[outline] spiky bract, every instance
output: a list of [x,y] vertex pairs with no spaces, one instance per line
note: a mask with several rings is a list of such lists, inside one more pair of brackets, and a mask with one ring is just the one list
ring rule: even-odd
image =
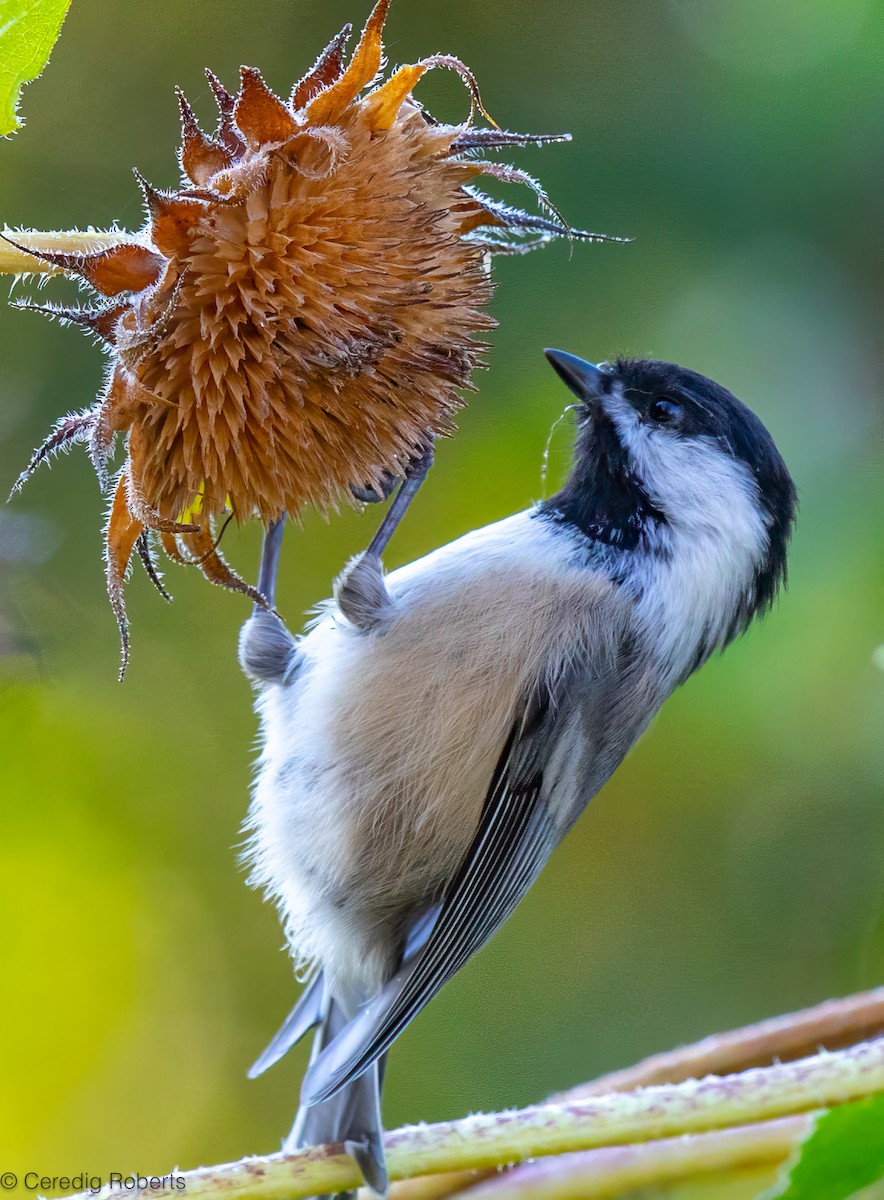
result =
[[181,94],[183,186],[176,193],[158,192],[141,179],[149,219],[132,239],[91,255],[41,255],[108,299],[97,310],[42,309],[88,327],[108,345],[111,360],[106,387],[93,408],[59,422],[26,471],[74,440],[84,442],[104,482],[116,434],[126,435],[127,458],[116,479],[105,539],[108,587],[126,645],[126,620],[121,588],[135,549],[156,579],[147,536],[159,536],[172,558],[197,563],[211,581],[256,595],[224,562],[217,550],[212,521],[226,509],[239,521],[256,515],[267,522],[311,504],[325,511],[354,489],[380,489],[436,436],[449,433],[483,346],[473,338],[494,324],[483,310],[491,297],[488,252],[523,250],[555,236],[592,237],[553,219],[530,215],[483,197],[473,186],[482,174],[531,185],[547,205],[540,187],[524,173],[476,157],[483,149],[559,139],[434,123],[410,94],[418,79],[434,66],[458,70],[482,112],[473,78],[460,61],[440,55],[402,68],[368,93],[382,66],[381,35],[389,0],[378,0],[348,65],[343,56],[349,28],[333,40],[285,103],[271,92],[256,69],[244,68],[235,98],[209,73],[221,116],[214,136],[205,136]]

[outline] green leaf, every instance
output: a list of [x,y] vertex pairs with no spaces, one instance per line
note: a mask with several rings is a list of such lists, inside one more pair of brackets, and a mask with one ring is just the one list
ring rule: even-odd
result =
[[45,66],[56,41],[71,0],[0,0],[0,136],[11,134],[21,126],[16,113],[22,86],[38,77]]
[[786,1168],[786,1177],[772,1189],[765,1192],[758,1200],[848,1200],[853,1194],[884,1177],[884,1093],[824,1112],[801,1146],[798,1155]]

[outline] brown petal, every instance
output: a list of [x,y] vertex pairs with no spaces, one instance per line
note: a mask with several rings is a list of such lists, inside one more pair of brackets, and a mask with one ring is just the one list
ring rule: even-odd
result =
[[58,255],[59,259],[66,258],[75,260],[66,265],[59,262],[66,270],[81,276],[96,290],[107,296],[114,296],[126,291],[140,291],[156,283],[165,267],[165,260],[150,249],[134,243],[126,243],[95,254],[83,257]]
[[359,43],[345,72],[334,85],[318,95],[307,107],[307,119],[314,124],[325,124],[334,121],[347,107],[360,91],[372,81],[380,68],[382,57],[382,34],[390,0],[378,0],[363,30]]
[[151,238],[156,247],[168,258],[181,257],[190,246],[192,228],[208,212],[205,203],[199,200],[185,199],[156,190],[136,169],[134,173],[143,193],[151,224]]
[[199,127],[194,112],[180,88],[175,88],[180,108],[182,141],[180,152],[180,161],[182,169],[191,181],[198,186],[205,185],[216,172],[230,166],[233,160],[231,154],[216,141],[207,137]]
[[82,413],[67,415],[59,420],[43,443],[34,451],[27,465],[18,477],[10,493],[10,498],[21,490],[24,485],[39,466],[61,452],[67,452],[74,443],[84,440],[95,420],[95,410],[88,410]]
[[123,243],[89,254],[78,254],[38,250],[20,245],[4,234],[0,234],[2,238],[24,253],[51,264],[70,274],[78,275],[97,291],[108,296],[114,296],[126,291],[140,291],[154,284],[159,278],[166,264],[164,259],[153,251],[137,243]]
[[160,539],[166,554],[170,559],[180,565],[186,566],[189,565],[189,560],[181,553],[174,535],[166,533],[160,533]]
[[290,108],[295,111],[303,107],[320,92],[335,83],[340,77],[343,70],[343,57],[348,39],[352,30],[352,25],[347,23],[337,36],[333,38],[318,57],[312,68],[293,87],[289,103]]
[[374,131],[383,131],[391,128],[402,104],[415,85],[431,66],[431,62],[422,62],[417,64],[400,68],[387,82],[366,97],[363,104],[369,127]]
[[265,83],[259,71],[255,68],[241,67],[241,85],[234,113],[236,124],[249,143],[256,147],[282,142],[293,135],[299,128],[286,106]]
[[109,478],[108,467],[113,451],[116,431],[112,428],[110,399],[113,393],[113,383],[107,393],[95,408],[95,419],[90,431],[87,446],[87,452],[98,477],[99,485],[103,493],[109,489]]
[[464,234],[478,228],[491,227],[508,227],[509,221],[500,213],[494,212],[492,208],[477,204],[477,206],[463,216],[458,225],[458,233]]
[[15,301],[11,306],[19,310],[39,312],[59,320],[64,324],[75,324],[92,332],[109,345],[115,345],[115,329],[117,320],[129,306],[127,301],[97,309],[61,306],[52,304],[41,305],[25,301]]
[[151,546],[146,529],[137,539],[135,547],[149,578],[164,600],[171,603],[173,598],[165,587],[159,570],[153,557]]
[[121,472],[106,527],[105,542],[107,591],[118,625],[121,644],[121,663],[119,677],[121,682],[125,674],[129,657],[129,628],[123,593],[124,584],[133,549],[143,530],[142,524],[130,514],[128,507],[126,487],[124,477]]
[[266,610],[270,611],[270,606],[264,596],[232,570],[223,558],[218,550],[207,522],[194,533],[184,534],[179,537],[179,545],[183,545],[192,556],[192,560],[211,583],[248,596],[255,603]]
[[244,151],[245,146],[235,126],[233,117],[235,106],[235,99],[224,87],[212,71],[206,68],[205,73],[219,110],[219,121],[216,133],[216,139],[236,158],[240,157]]

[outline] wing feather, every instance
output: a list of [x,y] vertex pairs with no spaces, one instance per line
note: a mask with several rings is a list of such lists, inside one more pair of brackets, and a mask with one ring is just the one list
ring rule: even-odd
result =
[[[269,1044],[247,1073],[250,1079],[258,1077],[281,1059],[313,1028],[321,1022],[326,997],[321,969],[310,980],[293,1008]],[[417,920],[411,930],[405,947],[404,960],[410,962],[426,943],[438,915],[439,907],[435,906],[425,913]]]
[[326,1100],[370,1067],[453,974],[503,925],[540,873],[560,835],[548,812],[543,793],[543,765],[549,759],[553,718],[559,719],[568,692],[563,681],[553,695],[548,688],[539,688],[513,723],[494,773],[476,834],[459,870],[450,883],[424,949],[406,964],[312,1064],[303,1082],[302,1099],[308,1106]]

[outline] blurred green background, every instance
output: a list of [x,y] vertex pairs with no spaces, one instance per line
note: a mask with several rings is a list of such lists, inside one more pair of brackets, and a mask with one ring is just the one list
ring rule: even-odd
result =
[[[789,591],[769,619],[683,687],[590,809],[504,932],[435,1000],[394,1049],[385,1110],[388,1126],[527,1102],[686,1039],[880,983],[884,974],[884,596],[881,405],[876,389],[879,280],[873,275],[883,5],[875,0],[620,0],[397,0],[388,24],[388,58],[398,64],[440,50],[460,55],[477,73],[489,111],[505,128],[572,131],[574,144],[516,153],[575,225],[635,237],[631,245],[555,246],[525,259],[498,261],[491,367],[387,557],[391,567],[542,496],[543,445],[569,398],[540,354],[550,344],[594,359],[635,352],[676,360],[722,380],[764,417],[794,473],[802,496]],[[247,604],[170,565],[174,608],[163,606],[139,569],[129,589],[134,661],[124,686],[116,684],[117,636],[102,584],[100,496],[85,456],[76,449],[0,512],[0,795],[3,835],[0,844],[0,1165],[4,1170],[161,1172],[276,1149],[293,1116],[306,1047],[255,1083],[244,1073],[295,997],[276,914],[246,887],[237,857],[256,733],[249,688],[235,664],[235,641]],[[210,121],[204,64],[232,85],[240,62],[262,66],[271,84],[284,91],[343,22],[364,18],[364,0],[200,0],[130,4],[75,0],[47,73],[24,93],[25,130],[0,147],[0,223],[41,228],[141,223],[133,165],[159,186],[175,183],[176,82]],[[102,359],[88,341],[32,315],[0,310],[0,492],[5,492],[56,416],[88,404],[101,383]],[[374,510],[324,523],[311,515],[287,538],[280,604],[291,625],[324,595],[345,558],[364,545],[380,514]],[[418,93],[441,118],[461,119],[468,105],[454,78],[430,77]],[[225,552],[247,575],[256,572],[259,530],[228,531]],[[547,493],[567,468],[571,432],[564,421],[552,436]],[[67,285],[53,280],[43,295],[62,298]]]

